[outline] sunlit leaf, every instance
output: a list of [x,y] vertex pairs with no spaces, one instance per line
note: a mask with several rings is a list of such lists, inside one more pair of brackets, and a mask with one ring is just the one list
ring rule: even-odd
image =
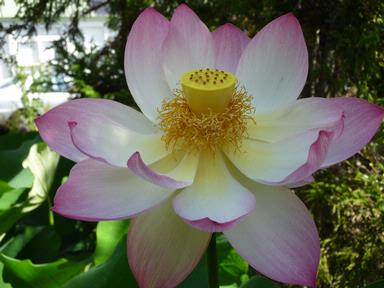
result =
[[12,189],[10,190],[5,192],[1,195],[0,200],[0,211],[9,209],[19,198],[23,193],[24,191],[24,189]]
[[94,259],[96,266],[106,261],[113,253],[115,249],[117,244],[121,241],[122,237],[127,233],[129,222],[130,221],[123,220],[119,221],[103,221],[98,223],[96,231],[96,235],[97,239],[96,248],[94,255]]
[[33,174],[32,173],[29,169],[25,169],[23,168],[19,173],[8,182],[8,184],[14,188],[31,188],[33,184],[34,178]]

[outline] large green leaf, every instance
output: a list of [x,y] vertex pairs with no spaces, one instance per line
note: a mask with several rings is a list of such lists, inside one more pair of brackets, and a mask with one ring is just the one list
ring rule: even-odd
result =
[[113,253],[117,245],[121,240],[122,238],[127,232],[129,224],[129,221],[125,220],[121,220],[119,221],[103,221],[98,223],[96,231],[97,242],[94,257],[95,264],[98,265],[106,261]]
[[63,287],[63,284],[76,275],[83,271],[87,261],[78,262],[74,261],[69,261],[65,259],[60,259],[52,263],[40,264],[34,264],[29,260],[19,260],[5,255],[1,253],[0,256],[0,260],[4,265],[4,271],[3,273],[5,282],[11,283],[14,287],[37,288],[58,288]]
[[122,287],[127,287],[131,288],[138,287],[130,270],[127,259],[126,250],[126,237],[123,237],[120,241],[112,255],[109,259],[102,264],[95,267],[86,272],[75,277],[64,286],[66,288],[90,288],[88,287],[97,288]]

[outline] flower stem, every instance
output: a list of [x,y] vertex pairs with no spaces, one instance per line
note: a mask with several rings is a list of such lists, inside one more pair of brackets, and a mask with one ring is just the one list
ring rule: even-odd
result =
[[54,215],[51,209],[53,205],[52,206],[52,202],[49,196],[50,195],[45,196],[48,198],[46,198],[47,200],[49,210],[48,208],[49,225],[54,226]]
[[209,287],[212,288],[219,288],[218,269],[217,257],[216,246],[216,235],[217,234],[213,233],[209,244],[207,253],[208,269],[208,273]]

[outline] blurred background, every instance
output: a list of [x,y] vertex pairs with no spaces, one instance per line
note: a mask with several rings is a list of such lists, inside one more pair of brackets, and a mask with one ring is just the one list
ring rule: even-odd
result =
[[[48,149],[37,135],[33,119],[48,109],[69,99],[81,97],[109,98],[137,108],[127,88],[123,68],[124,49],[128,33],[135,19],[144,8],[152,6],[168,17],[182,1],[118,0],[6,0],[0,2],[0,250],[0,287],[137,287],[127,265],[124,242],[128,221],[89,223],[65,219],[51,212],[52,199],[57,188],[66,178],[73,163],[59,157]],[[384,0],[378,0],[251,0],[191,0],[186,2],[212,30],[227,22],[237,25],[251,37],[268,22],[288,12],[293,12],[301,22],[309,52],[310,68],[308,79],[301,97],[326,97],[351,96],[362,98],[384,106]],[[296,191],[312,212],[321,236],[322,253],[319,275],[319,287],[363,287],[384,277],[384,132],[382,127],[371,143],[356,156],[344,163],[316,173],[316,182]],[[257,275],[220,235],[217,239],[220,284],[226,287],[283,287]],[[205,257],[192,274],[180,287],[208,287]],[[383,282],[368,287],[384,287]]]

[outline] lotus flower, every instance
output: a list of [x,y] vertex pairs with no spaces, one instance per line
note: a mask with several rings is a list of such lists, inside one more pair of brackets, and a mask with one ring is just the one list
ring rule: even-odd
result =
[[308,70],[308,52],[298,20],[290,13],[282,16],[269,23],[252,39],[231,24],[226,24],[211,33],[189,7],[180,4],[169,21],[151,7],[147,9],[136,19],[128,38],[125,55],[125,70],[128,86],[142,113],[116,102],[100,99],[83,99],[70,101],[51,110],[36,120],[42,138],[54,150],[77,163],[70,172],[68,181],[59,188],[54,200],[54,211],[69,218],[92,221],[133,218],[128,234],[128,261],[140,287],[175,287],[190,273],[204,253],[213,232],[223,232],[232,245],[256,270],[270,278],[284,283],[315,286],[320,252],[318,234],[313,220],[302,202],[289,188],[310,182],[315,171],[346,159],[359,151],[374,135],[384,116],[384,109],[355,98],[322,99],[316,98],[297,99],[305,83]]

